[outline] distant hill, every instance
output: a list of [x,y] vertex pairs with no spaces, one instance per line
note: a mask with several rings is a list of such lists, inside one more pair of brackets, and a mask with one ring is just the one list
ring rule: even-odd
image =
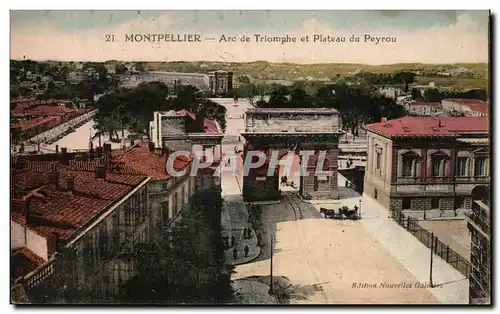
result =
[[[246,75],[255,80],[301,80],[305,79],[328,80],[334,77],[344,77],[360,71],[365,71],[375,73],[389,73],[406,70],[418,73],[417,79],[419,83],[425,84],[431,81],[435,82],[437,86],[450,87],[461,89],[468,89],[477,88],[488,89],[488,63],[433,64],[405,63],[385,65],[372,65],[341,63],[311,64],[273,63],[262,61],[258,61],[245,63],[211,62],[198,61],[200,62],[144,62],[146,69],[154,71],[191,72],[205,73],[216,70],[233,71],[236,77]],[[455,77],[446,77],[437,75],[458,68],[462,68],[470,70]]]

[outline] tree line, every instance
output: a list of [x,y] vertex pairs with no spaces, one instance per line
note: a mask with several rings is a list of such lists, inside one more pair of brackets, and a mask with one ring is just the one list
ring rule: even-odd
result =
[[390,119],[398,118],[407,114],[404,107],[397,104],[394,100],[379,94],[376,88],[368,84],[360,84],[350,85],[340,79],[339,81],[327,84],[323,82],[297,82],[290,86],[284,86],[276,85],[267,87],[268,91],[258,90],[257,85],[249,83],[243,85],[238,91],[238,96],[241,95],[249,99],[251,104],[262,108],[332,108],[338,110],[342,123],[342,128],[356,135],[360,126],[364,124],[378,122],[383,117]]
[[428,102],[439,102],[444,99],[451,98],[474,99],[486,101],[488,100],[488,94],[486,90],[482,89],[474,89],[466,91],[441,91],[436,88],[429,88],[423,93],[416,89],[412,89],[411,96],[412,94],[412,99],[417,100]]
[[95,117],[95,127],[98,131],[96,137],[105,133],[109,134],[111,139],[118,138],[118,131],[122,131],[122,137],[124,130],[128,130],[136,134],[145,135],[149,133],[149,122],[153,117],[153,112],[185,109],[212,119],[216,119],[220,124],[222,129],[225,130],[226,124],[226,108],[206,98],[196,87],[189,85],[185,85],[177,86],[175,92],[163,83],[159,82],[142,83],[135,88],[117,88],[99,98],[96,104],[98,111]]

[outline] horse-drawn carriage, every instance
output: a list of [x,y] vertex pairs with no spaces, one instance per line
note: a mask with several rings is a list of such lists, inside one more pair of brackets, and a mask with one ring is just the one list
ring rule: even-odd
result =
[[321,207],[319,212],[323,215],[326,220],[327,218],[339,220],[358,220],[359,216],[358,207],[356,206],[355,205],[353,209],[349,209],[348,206],[344,206],[340,208],[339,208],[337,212],[333,209],[329,209]]

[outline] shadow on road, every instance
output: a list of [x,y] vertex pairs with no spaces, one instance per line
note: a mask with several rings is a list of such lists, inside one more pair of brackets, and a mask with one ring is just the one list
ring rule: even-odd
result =
[[[273,276],[273,294],[277,297],[280,304],[286,304],[295,303],[292,301],[307,300],[312,296],[323,289],[321,287],[319,284],[311,285],[297,285],[291,284],[288,278],[283,276]],[[265,284],[270,287],[270,276],[249,276],[251,277],[242,278],[242,280],[257,281]]]

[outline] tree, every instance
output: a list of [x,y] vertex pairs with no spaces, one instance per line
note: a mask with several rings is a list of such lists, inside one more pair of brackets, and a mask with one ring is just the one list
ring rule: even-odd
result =
[[408,92],[409,90],[409,84],[415,82],[416,74],[413,72],[406,71],[402,71],[395,74],[394,74],[393,78],[395,81],[399,81],[404,83],[405,85],[405,92]]
[[413,100],[422,100],[423,98],[422,94],[418,89],[414,88],[413,88],[411,92],[411,96]]
[[[224,263],[219,219],[219,228],[210,224],[210,218],[213,214],[212,209],[208,209],[204,199],[195,197],[189,209],[184,209],[182,220],[171,228],[167,227],[163,233],[163,239],[169,240],[143,244],[137,255],[138,275],[124,286],[122,298],[125,302],[173,304],[186,303],[224,303],[231,296],[230,278],[233,267],[228,266]],[[218,209],[220,219],[220,203]],[[215,205],[209,201],[210,206]]]
[[428,88],[424,93],[424,100],[427,102],[438,102],[441,100],[441,96],[439,90],[435,88]]
[[136,72],[137,71],[141,73],[146,71],[145,66],[143,62],[136,62],[135,65]]
[[126,74],[128,72],[128,68],[122,63],[120,63],[115,66],[115,74],[119,75]]

